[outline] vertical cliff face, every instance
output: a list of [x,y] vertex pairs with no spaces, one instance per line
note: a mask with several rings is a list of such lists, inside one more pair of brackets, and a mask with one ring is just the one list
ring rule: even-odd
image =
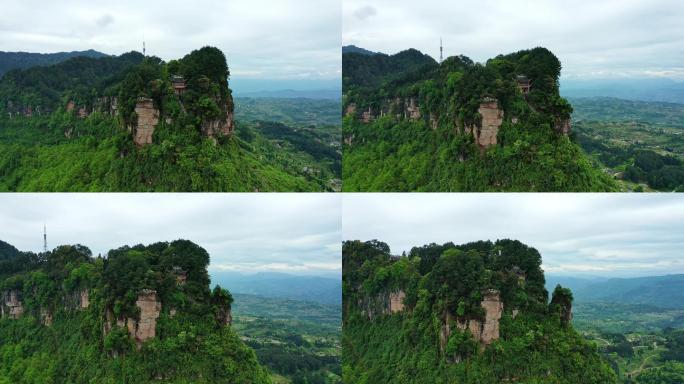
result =
[[386,292],[374,297],[367,297],[359,301],[359,305],[363,314],[369,318],[367,319],[373,319],[384,315],[388,315],[404,311],[405,307],[404,300],[406,296],[404,290],[396,290],[394,291]]
[[143,342],[151,338],[154,338],[156,333],[156,322],[159,317],[161,309],[161,303],[157,299],[157,293],[153,290],[143,290],[139,295],[135,305],[140,309],[140,319],[137,321],[129,321],[129,324],[134,323],[135,332],[133,334],[137,342]]
[[456,328],[462,331],[467,331],[471,333],[475,341],[479,343],[483,348],[499,338],[500,334],[499,322],[503,313],[503,302],[498,291],[494,290],[488,290],[484,292],[481,304],[485,314],[483,319],[463,318],[457,318],[448,311],[443,316],[443,322],[440,331],[440,350],[444,352],[452,330],[451,324],[455,323]]
[[479,126],[472,126],[466,127],[466,132],[471,133],[474,137],[477,144],[482,148],[486,148],[492,145],[496,145],[498,132],[503,122],[504,116],[504,112],[499,108],[497,99],[488,98],[483,100],[478,109],[481,119]]
[[135,112],[137,116],[137,122],[134,128],[134,142],[140,146],[152,143],[152,139],[154,130],[159,122],[159,110],[155,108],[153,100],[148,98],[144,98],[140,97],[136,103]]
[[20,292],[17,290],[4,291],[2,297],[2,304],[0,307],[2,317],[8,317],[13,319],[17,319],[21,317],[24,312],[24,308],[21,299]]
[[202,133],[207,136],[213,138],[221,136],[228,136],[234,131],[234,111],[233,113],[234,106],[232,96],[229,95],[225,105],[221,109],[224,115],[217,119],[209,120],[202,122]]
[[114,315],[109,309],[105,313],[105,320],[103,326],[103,333],[105,337],[112,329],[115,323],[119,327],[127,329],[130,336],[135,339],[138,348],[140,348],[144,342],[156,336],[156,325],[162,309],[162,304],[158,299],[156,290],[143,289],[139,294],[135,304],[139,310],[139,319],[122,317],[114,319]]
[[571,130],[571,119],[569,118],[557,118],[555,123],[555,127],[556,131],[560,134],[567,135],[569,135]]

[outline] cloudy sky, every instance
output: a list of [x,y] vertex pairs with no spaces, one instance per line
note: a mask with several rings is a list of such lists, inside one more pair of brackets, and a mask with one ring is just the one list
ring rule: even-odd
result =
[[684,273],[684,197],[672,194],[497,194],[346,194],[343,201],[343,236],[345,240],[363,240],[378,239],[389,244],[393,254],[400,254],[414,246],[452,241],[457,244],[480,240],[517,239],[539,250],[543,259],[543,267],[546,272],[575,276],[590,275],[609,277],[625,277]]
[[43,222],[47,225],[48,245],[50,249],[63,244],[82,244],[89,247],[95,254],[105,254],[108,250],[125,245],[148,244],[159,241],[171,241],[181,238],[190,240],[205,248],[211,256],[210,270],[233,270],[243,272],[279,272],[308,275],[339,275],[341,268],[341,226],[339,194],[195,194],[0,194],[0,239],[24,251],[42,252]]
[[49,1],[45,0],[24,0],[20,1],[3,1],[0,16],[0,51],[54,52],[93,49],[110,54],[119,54],[133,50],[141,51],[143,35],[147,44],[147,53],[167,60],[177,58],[205,45],[212,45],[222,49],[227,56],[233,79],[300,79],[327,80],[340,78],[341,68],[340,48],[341,20],[339,0],[196,0],[192,1],[86,0]]
[[657,76],[684,80],[684,8],[680,0],[474,0],[445,1],[441,0],[343,0],[343,44],[353,44],[372,50],[391,54],[412,47],[439,59],[439,36],[444,40],[444,56],[464,54],[481,63],[500,53],[508,53],[541,45],[554,52],[563,64],[564,79]]

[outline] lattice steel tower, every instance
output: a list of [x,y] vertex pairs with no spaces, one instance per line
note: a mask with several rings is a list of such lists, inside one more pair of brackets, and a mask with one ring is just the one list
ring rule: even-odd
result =
[[44,223],[44,232],[43,236],[44,242],[44,247],[43,245],[44,252],[47,252],[47,243],[46,226]]
[[440,36],[440,64],[443,60],[443,48],[442,39]]

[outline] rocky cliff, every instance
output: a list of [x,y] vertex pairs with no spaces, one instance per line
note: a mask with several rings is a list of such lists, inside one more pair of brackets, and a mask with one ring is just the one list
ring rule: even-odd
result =
[[137,120],[136,126],[131,128],[134,132],[134,140],[137,145],[151,144],[154,131],[159,121],[159,110],[156,108],[152,99],[140,97],[138,100],[135,107],[135,112]]
[[476,142],[482,149],[497,144],[497,136],[500,128],[504,120],[504,111],[499,108],[497,99],[487,98],[482,101],[478,109],[478,112],[481,117],[480,124],[466,127],[466,131],[474,136]]
[[396,290],[392,291],[389,291],[374,297],[365,297],[359,300],[358,304],[361,309],[361,312],[370,320],[384,315],[388,315],[404,311],[405,307],[404,300],[406,296],[404,290]]
[[498,291],[494,290],[488,290],[483,293],[483,299],[480,304],[484,312],[484,318],[475,318],[467,317],[459,318],[447,310],[443,316],[443,322],[440,329],[440,349],[443,354],[448,341],[455,326],[458,330],[470,332],[476,342],[480,344],[482,349],[500,337],[499,326],[499,322],[503,313],[503,302]]
[[21,299],[21,294],[19,290],[10,290],[2,293],[2,302],[0,306],[0,313],[2,317],[6,316],[13,319],[17,319],[21,317],[24,312],[24,308]]

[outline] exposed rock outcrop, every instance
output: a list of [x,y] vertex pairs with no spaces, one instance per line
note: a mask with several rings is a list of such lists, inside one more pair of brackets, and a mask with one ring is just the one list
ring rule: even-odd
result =
[[492,145],[496,145],[498,132],[503,122],[504,116],[503,110],[499,108],[497,99],[487,98],[482,101],[478,109],[481,119],[479,126],[471,126],[466,128],[466,131],[473,135],[477,144],[482,148],[486,148]]
[[488,290],[483,293],[483,298],[481,305],[485,312],[484,319],[466,318],[457,318],[448,311],[444,315],[443,323],[440,330],[439,338],[441,351],[445,352],[447,343],[452,332],[451,324],[455,323],[457,329],[464,331],[469,331],[472,335],[474,340],[484,347],[499,339],[500,335],[499,322],[503,313],[503,302],[498,291],[494,290]]
[[220,307],[216,315],[216,319],[218,323],[224,326],[231,326],[233,318],[232,317],[232,312],[230,307]]
[[17,319],[21,317],[24,312],[24,308],[21,299],[20,292],[17,290],[11,290],[3,292],[3,296],[2,305],[0,305],[0,314],[4,317],[6,316],[13,319]]
[[392,292],[389,295],[389,312],[394,313],[403,311],[405,307],[404,305],[405,293],[402,289],[398,291]]
[[40,319],[42,324],[46,326],[51,326],[53,321],[53,317],[51,312],[47,309],[42,308],[40,312]]
[[89,306],[89,293],[88,289],[83,289],[81,290],[75,291],[65,297],[65,303],[67,309],[87,309]]
[[571,119],[569,118],[558,118],[555,122],[555,129],[559,134],[568,135],[570,134],[571,128]]
[[360,300],[359,305],[362,309],[362,313],[370,320],[377,317],[404,311],[405,307],[404,301],[405,297],[405,293],[402,289],[390,292],[386,292],[375,297],[371,297]]
[[137,116],[137,122],[135,128],[134,142],[140,146],[147,144],[151,144],[154,130],[159,122],[159,110],[155,108],[153,100],[148,98],[140,97],[136,103],[135,112]]
[[[140,320],[136,322],[134,336],[137,342],[143,342],[156,336],[156,321],[160,314],[161,308],[161,303],[157,299],[156,291],[152,290],[143,290],[139,295],[135,305],[140,309]],[[130,324],[129,320],[129,332],[131,331]]]
[[136,344],[140,348],[143,342],[156,336],[156,324],[162,308],[161,302],[157,299],[157,294],[155,290],[143,289],[138,296],[136,304],[140,311],[139,319],[120,317],[115,319],[113,314],[109,309],[105,313],[105,321],[103,325],[103,334],[106,336],[111,330],[115,321],[118,327],[125,327],[130,335],[136,340]]

